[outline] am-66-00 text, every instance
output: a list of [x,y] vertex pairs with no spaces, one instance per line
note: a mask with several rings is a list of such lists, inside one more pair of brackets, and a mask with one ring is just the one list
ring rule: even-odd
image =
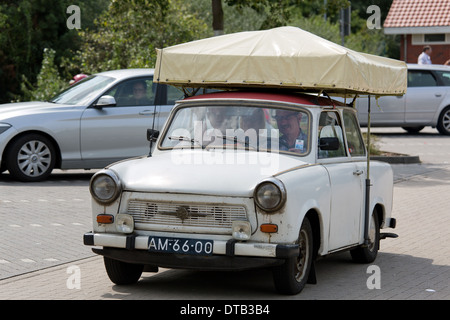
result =
[[195,254],[197,255],[208,255],[212,254],[213,248],[213,241],[208,240],[192,239],[179,238],[157,237],[149,237],[148,248],[149,251],[173,253]]

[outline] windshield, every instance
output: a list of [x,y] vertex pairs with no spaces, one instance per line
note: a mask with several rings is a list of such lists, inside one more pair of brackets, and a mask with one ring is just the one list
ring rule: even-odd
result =
[[161,149],[186,148],[218,148],[243,149],[261,151],[278,151],[302,155],[309,153],[310,137],[310,116],[306,110],[257,107],[253,106],[234,106],[209,106],[180,108],[174,116],[161,142]]
[[115,80],[114,78],[102,76],[91,76],[77,83],[63,91],[51,99],[50,102],[63,104],[80,105],[85,105],[87,104],[98,95],[111,83]]

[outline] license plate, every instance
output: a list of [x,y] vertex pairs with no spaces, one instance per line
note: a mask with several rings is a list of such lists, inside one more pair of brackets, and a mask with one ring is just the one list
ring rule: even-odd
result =
[[180,238],[160,237],[149,237],[148,244],[148,250],[152,252],[177,253],[185,254],[202,255],[211,255],[213,251],[213,241],[209,240],[195,239]]

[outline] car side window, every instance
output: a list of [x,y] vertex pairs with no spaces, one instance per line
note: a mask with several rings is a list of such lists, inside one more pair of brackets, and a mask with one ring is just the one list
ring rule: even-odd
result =
[[152,78],[139,78],[125,81],[119,84],[104,94],[106,95],[110,95],[115,98],[117,107],[132,106],[137,106],[154,105],[155,93],[155,87],[153,84]]
[[450,71],[436,71],[436,72],[439,76],[444,86],[450,86]]
[[325,111],[321,113],[319,120],[319,130],[318,134],[319,138],[329,138],[331,137],[338,138],[340,146],[338,150],[330,150],[326,151],[319,148],[318,153],[318,157],[322,159],[325,158],[341,157],[346,156],[345,147],[343,137],[342,126],[340,118],[338,113],[333,111]]
[[173,86],[167,86],[167,105],[174,105],[176,101],[181,100],[185,97],[184,96],[183,92],[179,89]]
[[354,113],[347,110],[344,110],[343,116],[348,147],[349,152],[352,157],[357,156],[365,156],[365,149],[361,132]]
[[437,86],[437,82],[435,78],[431,72],[422,70],[409,70],[408,73],[408,87],[422,87]]

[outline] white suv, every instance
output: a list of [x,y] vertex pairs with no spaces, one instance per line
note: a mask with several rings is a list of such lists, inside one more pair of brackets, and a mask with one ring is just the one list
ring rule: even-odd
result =
[[[385,96],[378,98],[378,104],[373,96],[371,99],[371,126],[378,127],[402,127],[409,132],[418,132],[426,126],[436,127],[441,134],[450,135],[450,67],[441,65],[426,65],[408,64],[408,87],[405,96]],[[357,98],[356,107],[358,111],[358,116],[361,126],[367,126],[368,120],[368,101],[367,97]]]

